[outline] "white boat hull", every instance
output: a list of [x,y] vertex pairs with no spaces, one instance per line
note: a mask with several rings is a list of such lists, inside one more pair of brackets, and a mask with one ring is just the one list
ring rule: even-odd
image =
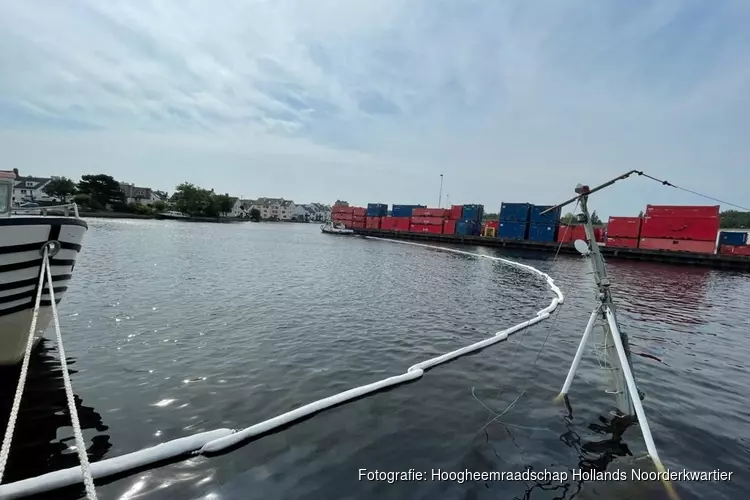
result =
[[[0,220],[0,365],[15,365],[23,359],[31,325],[39,276],[42,270],[42,255],[40,250],[47,241],[60,241],[61,249],[50,259],[56,303],[63,299],[71,278],[87,225],[81,218],[48,217],[16,217]],[[42,337],[52,318],[48,288],[45,279],[40,310],[34,335],[36,345]]]

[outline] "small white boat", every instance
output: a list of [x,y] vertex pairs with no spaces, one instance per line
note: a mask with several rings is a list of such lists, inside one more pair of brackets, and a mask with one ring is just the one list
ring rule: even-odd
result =
[[354,234],[354,231],[345,227],[343,223],[337,222],[328,221],[320,226],[323,233],[330,234],[349,235]]
[[[12,172],[0,171],[0,365],[14,365],[23,359],[28,341],[43,260],[43,249],[50,241],[52,250],[50,262],[56,304],[61,301],[68,287],[84,235],[88,228],[87,223],[80,218],[75,204],[38,208],[39,212],[16,214],[12,206],[13,187],[18,174],[17,170]],[[45,280],[35,332],[35,344],[39,343],[45,330],[52,319],[48,287]],[[66,216],[47,216],[47,209],[61,210]]]
[[156,219],[168,219],[172,220],[189,219],[189,216],[178,211],[164,211],[166,212],[156,214]]

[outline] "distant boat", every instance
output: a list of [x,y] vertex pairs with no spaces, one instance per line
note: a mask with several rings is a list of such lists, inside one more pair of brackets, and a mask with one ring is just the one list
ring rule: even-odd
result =
[[158,213],[154,216],[158,219],[178,220],[183,219],[187,219],[190,217],[178,211],[165,211],[167,212]]
[[[41,207],[34,203],[26,203],[17,208],[12,208],[12,192],[17,172],[0,171],[0,365],[14,365],[23,359],[30,334],[34,336],[33,344],[38,344],[46,328],[52,319],[51,300],[46,280],[42,289],[38,319],[34,331],[31,330],[40,275],[43,271],[43,250],[46,246],[50,251],[49,260],[56,302],[61,301],[68,287],[83,239],[88,227],[86,222],[79,217],[76,203],[54,207]],[[64,216],[46,216],[47,208],[55,208],[63,211]]]
[[329,222],[331,221],[325,223],[320,226],[323,233],[330,234],[349,235],[354,233],[353,229],[348,229],[340,222]]

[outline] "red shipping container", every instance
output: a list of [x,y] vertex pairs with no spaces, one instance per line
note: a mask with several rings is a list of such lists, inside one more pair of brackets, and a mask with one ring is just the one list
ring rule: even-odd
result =
[[719,218],[720,205],[705,206],[674,205],[647,205],[645,217],[674,217],[697,218]]
[[442,226],[445,219],[438,217],[424,217],[420,216],[416,217],[412,216],[411,219],[411,224],[424,225],[437,225]]
[[452,205],[449,211],[448,217],[452,220],[459,220],[462,218],[463,212],[463,206],[461,205]]
[[445,218],[450,214],[450,210],[443,209],[437,208],[414,208],[412,211],[412,217],[434,217]]
[[366,224],[364,221],[352,221],[351,223],[351,227],[353,228],[364,229]]
[[411,223],[409,217],[393,217],[393,230],[403,232],[409,232]]
[[353,207],[346,206],[342,205],[334,205],[332,208],[332,213],[344,213],[351,214],[353,210]]
[[735,255],[746,256],[750,257],[750,246],[721,245],[719,248],[719,253],[727,255]]
[[718,218],[660,217],[648,217],[643,219],[641,230],[641,238],[659,238],[716,242],[718,235],[720,222]]
[[436,225],[414,224],[410,224],[410,232],[421,233],[442,234],[443,230],[443,225]]
[[639,248],[644,249],[689,252],[707,254],[713,254],[715,251],[715,241],[703,241],[679,239],[661,238],[641,237],[639,244]]
[[332,215],[332,219],[336,221],[351,221],[353,217],[354,216],[350,213],[333,213]]
[[610,217],[608,221],[607,230],[607,236],[617,238],[639,238],[640,236],[642,222],[642,218],[638,217]]
[[490,227],[495,229],[496,231],[499,227],[499,221],[488,221],[484,223],[484,227]]
[[450,219],[444,221],[443,230],[443,234],[450,235],[455,235],[457,221],[455,220]]
[[381,227],[381,217],[367,217],[366,220],[366,225],[365,227],[369,229],[380,229]]
[[360,207],[352,207],[352,211],[353,215],[362,217],[366,217],[367,213],[367,212],[366,208]]
[[635,238],[608,237],[607,237],[606,242],[606,247],[621,248],[638,248],[639,244],[639,239]]
[[571,226],[561,225],[558,230],[557,242],[568,243],[573,243],[575,240],[580,239],[586,241],[586,237],[585,230],[583,225],[575,225]]
[[594,230],[595,241],[598,242],[604,242],[605,240],[605,229],[602,227],[595,227]]

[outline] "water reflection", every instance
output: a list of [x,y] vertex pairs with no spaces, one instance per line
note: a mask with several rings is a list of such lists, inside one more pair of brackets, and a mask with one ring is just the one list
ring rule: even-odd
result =
[[[59,360],[55,355],[57,350],[44,338],[30,358],[28,375],[11,447],[10,456],[3,479],[4,484],[62,469],[79,465]],[[108,434],[102,434],[109,429],[102,421],[101,415],[91,407],[84,405],[79,397],[75,395],[75,402],[84,438],[88,443],[88,455],[91,462],[101,460],[112,446]],[[5,433],[20,371],[20,365],[16,367],[0,367],[0,428]],[[74,359],[68,358],[69,374],[77,372],[69,367],[75,363]],[[63,499],[63,492],[56,491],[51,498]],[[71,490],[69,498],[79,498],[80,494]]]

